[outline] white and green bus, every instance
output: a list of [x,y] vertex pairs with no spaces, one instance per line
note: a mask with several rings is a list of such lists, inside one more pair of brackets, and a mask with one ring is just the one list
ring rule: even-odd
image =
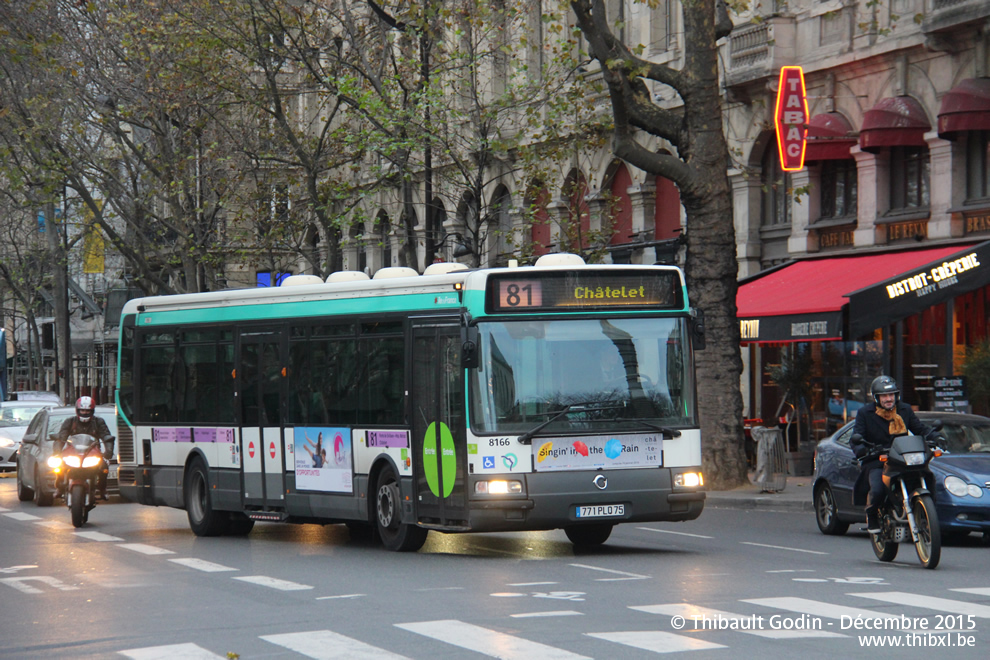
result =
[[410,268],[384,268],[371,279],[359,272],[289,277],[278,287],[141,298],[128,302],[122,312],[117,404],[120,491],[125,498],[142,504],[183,508],[196,535],[246,534],[257,520],[346,525],[375,531],[387,549],[410,552],[421,548],[429,531],[473,532],[563,529],[575,545],[603,544],[616,523],[690,520],[699,517],[704,504],[693,353],[704,344],[701,316],[690,308],[682,270],[666,266],[588,265],[575,255],[546,255],[532,267],[468,270],[456,264],[436,264],[420,275]]

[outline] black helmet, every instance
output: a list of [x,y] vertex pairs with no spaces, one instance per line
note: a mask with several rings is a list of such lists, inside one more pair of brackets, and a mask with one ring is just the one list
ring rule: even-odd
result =
[[879,406],[879,395],[884,394],[895,394],[895,406],[899,399],[899,389],[895,380],[889,376],[883,375],[873,379],[870,390],[875,402]]

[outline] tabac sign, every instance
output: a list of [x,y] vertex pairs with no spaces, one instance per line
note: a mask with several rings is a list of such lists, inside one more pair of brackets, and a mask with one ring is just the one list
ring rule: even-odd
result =
[[797,171],[803,169],[806,143],[807,125],[810,117],[807,105],[803,69],[799,66],[783,66],[780,71],[774,118],[781,166],[783,171]]

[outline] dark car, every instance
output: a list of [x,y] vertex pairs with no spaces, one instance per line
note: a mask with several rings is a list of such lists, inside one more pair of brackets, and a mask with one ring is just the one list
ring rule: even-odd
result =
[[[935,420],[941,420],[946,441],[943,455],[932,460],[930,468],[935,478],[932,488],[943,537],[959,537],[975,531],[982,532],[985,540],[990,538],[990,418],[974,415],[951,413],[917,412],[919,419],[928,426]],[[865,523],[864,506],[853,506],[853,488],[861,468],[849,445],[854,425],[850,422],[819,443],[816,449],[813,482],[814,507],[819,528],[824,534],[844,534],[851,523]]]
[[[33,498],[39,506],[50,506],[55,494],[55,473],[48,463],[48,459],[53,455],[53,443],[51,436],[58,433],[64,421],[75,415],[75,409],[71,407],[41,409],[32,419],[23,437],[17,469],[17,493],[20,501],[27,501]],[[110,433],[116,437],[116,420],[115,409],[111,406],[97,406],[94,413],[107,423]],[[110,471],[107,483],[108,490],[116,489],[117,483],[117,473],[116,456],[111,460]]]

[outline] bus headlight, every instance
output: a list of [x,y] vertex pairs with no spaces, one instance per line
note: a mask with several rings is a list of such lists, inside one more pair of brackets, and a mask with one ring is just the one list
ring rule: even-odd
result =
[[702,472],[686,472],[682,473],[674,474],[674,486],[679,488],[688,487],[686,488],[699,487],[704,485]]
[[522,485],[521,481],[493,480],[479,481],[475,483],[475,494],[501,495],[510,494],[522,494]]

